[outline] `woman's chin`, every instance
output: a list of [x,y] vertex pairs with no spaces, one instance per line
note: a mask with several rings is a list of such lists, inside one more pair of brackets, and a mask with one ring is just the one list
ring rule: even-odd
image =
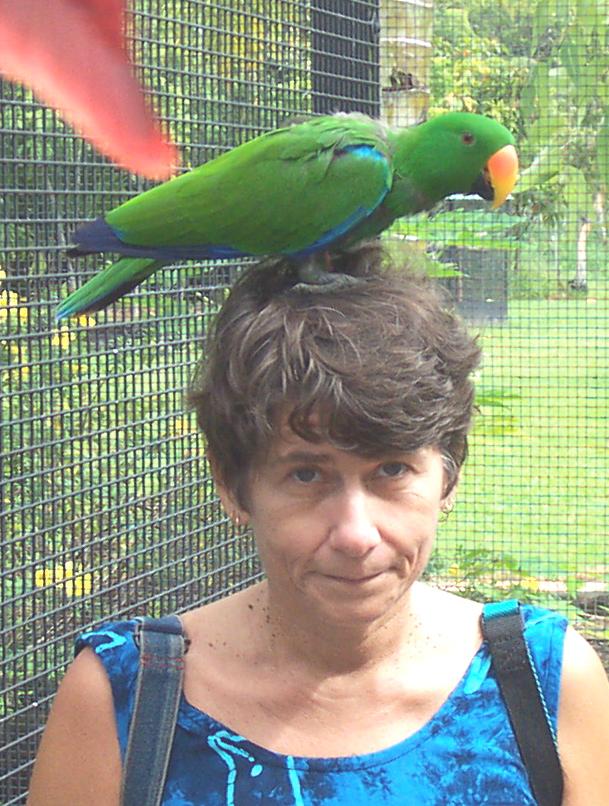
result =
[[311,579],[305,589],[311,607],[325,622],[337,625],[353,626],[382,620],[391,614],[393,610],[404,595],[408,587],[394,571],[385,571],[378,574],[356,578],[351,577],[316,574],[315,579]]

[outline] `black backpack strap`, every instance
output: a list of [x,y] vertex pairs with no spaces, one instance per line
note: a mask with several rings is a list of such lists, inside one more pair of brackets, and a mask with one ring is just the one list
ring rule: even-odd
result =
[[536,669],[523,634],[524,623],[518,601],[513,600],[484,606],[482,618],[482,628],[484,639],[488,642],[494,671],[506,706],[522,759],[527,771],[531,787],[539,806],[561,806],[563,791],[563,775],[557,748],[556,737],[548,713]]
[[180,619],[175,614],[160,619],[142,618],[136,628],[135,639],[140,651],[140,657],[135,698],[122,777],[121,806],[158,806],[161,801],[173,738],[182,686],[184,666],[185,640]]

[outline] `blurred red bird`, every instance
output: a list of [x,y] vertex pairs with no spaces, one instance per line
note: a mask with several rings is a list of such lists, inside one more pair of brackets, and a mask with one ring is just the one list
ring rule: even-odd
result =
[[170,176],[178,160],[176,147],[166,140],[145,101],[143,93],[134,75],[125,44],[123,26],[124,0],[0,0],[0,72],[10,79],[28,85],[42,102],[57,109],[64,118],[103,153],[119,165],[148,178],[164,179]]

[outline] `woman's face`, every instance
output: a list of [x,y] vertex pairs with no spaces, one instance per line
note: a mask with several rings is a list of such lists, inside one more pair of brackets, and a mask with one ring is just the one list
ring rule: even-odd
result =
[[265,460],[253,470],[248,490],[248,519],[254,533],[272,596],[286,607],[337,623],[372,622],[390,615],[426,566],[432,547],[443,499],[444,473],[441,455],[436,448],[423,448],[411,454],[391,454],[372,459],[339,449],[328,443],[310,443],[284,427]]

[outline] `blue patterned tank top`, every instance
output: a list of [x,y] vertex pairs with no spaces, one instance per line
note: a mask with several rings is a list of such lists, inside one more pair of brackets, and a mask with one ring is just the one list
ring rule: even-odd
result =
[[[535,806],[534,800],[490,662],[488,647],[483,643],[457,686],[429,722],[398,744],[370,754],[335,758],[306,758],[276,753],[255,744],[191,705],[182,695],[162,804],[166,806],[249,806],[272,803],[281,806],[429,806]],[[138,666],[138,650],[133,640],[135,620],[108,624],[95,631],[85,633],[77,640],[77,651],[89,645],[102,662],[111,683],[121,755],[125,755]],[[535,663],[551,719],[556,728],[563,646],[566,619],[550,611],[525,605],[525,636]]]

